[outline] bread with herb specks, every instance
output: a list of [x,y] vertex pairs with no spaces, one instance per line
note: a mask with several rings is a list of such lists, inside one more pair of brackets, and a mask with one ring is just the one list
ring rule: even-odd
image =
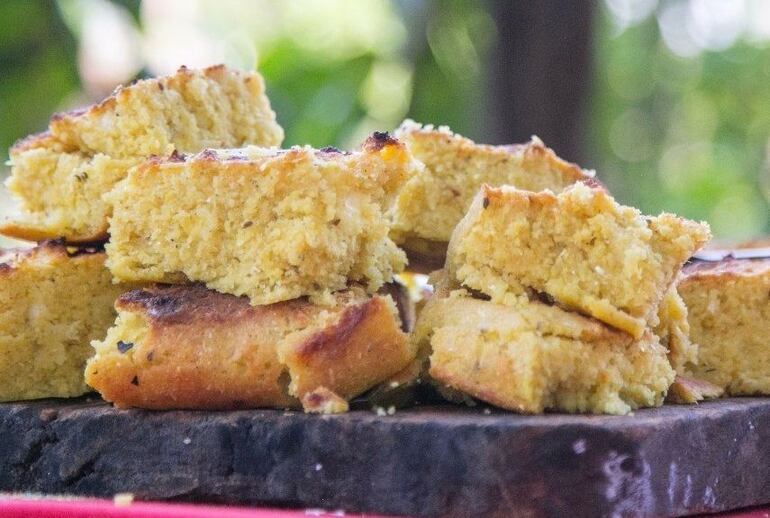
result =
[[485,293],[493,302],[515,305],[533,296],[545,297],[565,308],[578,311],[641,339],[649,326],[657,325],[659,304],[673,283],[684,262],[710,239],[709,225],[686,220],[666,213],[656,217],[643,217],[637,209],[620,205],[603,190],[576,183],[558,195],[547,191],[535,193],[508,187],[482,186],[467,214],[455,230],[449,245],[447,261],[448,273],[464,286]]
[[90,391],[84,380],[83,371],[86,361],[93,353],[89,341],[103,338],[115,317],[113,305],[119,294],[131,288],[113,284],[109,272],[104,265],[105,253],[93,250],[68,250],[62,243],[49,241],[28,249],[0,251],[0,401],[77,396]]
[[557,192],[576,182],[595,182],[593,171],[587,171],[560,158],[535,136],[526,144],[500,146],[480,144],[453,132],[446,126],[423,125],[407,119],[395,132],[395,136],[406,144],[417,159],[425,165],[424,172],[411,179],[400,193],[395,209],[393,239],[408,252],[413,267],[418,265],[439,268],[443,265],[447,244],[455,227],[464,215],[482,184],[511,185],[525,190],[538,191],[548,189]]
[[693,374],[723,388],[729,395],[770,395],[770,258],[734,259],[729,257],[719,261],[694,261],[685,266],[678,290],[687,306],[692,340],[699,344],[699,363],[693,369]]
[[117,406],[156,409],[229,409],[267,407],[284,408],[302,406],[306,411],[328,413],[347,410],[347,401],[399,371],[414,359],[414,349],[401,329],[396,307],[390,296],[368,296],[362,288],[352,288],[334,293],[328,304],[314,304],[303,298],[261,306],[252,306],[247,298],[218,293],[199,284],[178,286],[158,286],[131,292],[120,297],[116,303],[118,318],[104,340],[93,342],[97,354],[87,363],[86,380],[106,398]]
[[7,182],[8,189],[20,202],[20,211],[0,226],[0,232],[8,236],[30,240],[39,240],[63,236],[68,243],[82,243],[106,240],[110,208],[101,197],[126,176],[127,170],[152,156],[168,156],[174,153],[197,152],[207,147],[238,147],[246,145],[277,146],[283,141],[283,130],[277,123],[265,93],[264,81],[258,73],[239,71],[219,65],[201,70],[182,68],[173,75],[140,81],[117,89],[114,94],[95,106],[52,116],[47,132],[19,141],[10,151],[11,175]]
[[407,258],[388,236],[390,227],[386,214],[401,186],[411,177],[419,166],[402,144],[385,134],[376,133],[365,142],[361,151],[349,153],[331,149],[315,150],[306,146],[283,150],[249,147],[236,150],[208,150],[197,155],[169,160],[154,160],[137,167],[106,197],[113,207],[107,251],[109,269],[118,280],[183,283],[188,280],[202,282],[219,292],[248,296],[252,304],[268,304],[304,296],[326,299],[331,292],[345,288],[350,281],[363,283],[372,294],[403,268]]

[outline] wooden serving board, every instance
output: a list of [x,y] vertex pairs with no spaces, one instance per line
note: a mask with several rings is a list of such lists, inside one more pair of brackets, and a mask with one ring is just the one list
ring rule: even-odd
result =
[[333,416],[317,416],[270,410],[221,412],[115,410],[99,400],[77,399],[0,404],[0,491],[106,496],[128,491],[143,499],[252,504],[393,514],[447,516],[663,516],[732,509],[770,502],[770,398],[729,399],[692,406],[668,406],[624,417],[552,415],[522,416],[473,408],[437,406],[400,410],[392,416],[379,416],[368,410]]

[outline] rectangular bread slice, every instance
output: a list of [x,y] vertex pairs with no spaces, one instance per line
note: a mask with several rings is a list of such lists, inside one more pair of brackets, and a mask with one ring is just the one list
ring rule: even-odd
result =
[[644,336],[648,326],[656,326],[658,306],[685,261],[710,239],[709,225],[686,220],[666,213],[656,217],[644,217],[635,209],[619,205],[604,190],[576,184],[557,195],[547,191],[535,193],[504,186],[498,188],[483,186],[466,215],[454,232],[449,246],[447,264],[450,275],[466,286],[489,295],[493,302],[514,304],[524,295],[540,294],[562,306],[596,318],[637,338]]
[[688,320],[693,341],[699,344],[699,364],[692,369],[695,375],[721,387],[730,395],[770,395],[770,258],[742,259],[727,258],[717,262],[694,261],[685,266],[678,290],[688,307]]
[[331,412],[347,409],[346,400],[363,392],[400,370],[414,358],[414,349],[401,329],[395,305],[390,296],[370,296],[358,287],[335,293],[328,304],[318,305],[301,298],[264,306],[251,306],[247,298],[223,294],[196,285],[158,286],[125,294],[116,303],[118,318],[104,340],[95,342],[96,355],[88,362],[86,381],[116,406],[158,409],[223,409],[269,407],[285,408],[301,405],[308,411]]
[[219,292],[248,296],[253,304],[267,304],[309,295],[322,297],[347,286],[348,281],[361,281],[372,293],[405,267],[405,255],[388,237],[390,226],[385,214],[398,190],[418,166],[404,146],[385,134],[376,134],[368,139],[360,152],[346,153],[331,149],[315,150],[307,147],[278,150],[251,147],[238,150],[209,150],[192,157],[150,161],[136,168],[107,196],[114,209],[110,224],[110,241],[106,246],[109,268],[117,279],[128,281],[178,282],[186,279],[202,282]]
[[472,297],[466,290],[456,290],[430,300],[418,317],[414,338],[419,349],[430,353],[430,376],[448,387],[500,407],[523,413],[538,413],[548,410],[583,413],[625,414],[636,408],[661,405],[675,374],[667,357],[667,352],[653,333],[646,331],[639,340],[590,318],[538,302],[530,302],[515,308]]
[[69,250],[58,242],[45,242],[34,248],[0,252],[0,401],[77,396],[90,391],[84,380],[83,371],[86,361],[93,353],[89,341],[103,338],[115,317],[113,305],[119,294],[129,288],[113,284],[109,272],[104,265],[106,255],[102,252]]
[[395,136],[406,144],[415,157],[425,165],[424,172],[411,179],[400,193],[395,210],[393,233],[394,240],[406,250],[412,262],[436,260],[430,263],[441,267],[452,231],[465,214],[482,184],[514,186],[521,189],[534,191],[549,190],[559,192],[571,184],[584,181],[593,182],[594,173],[562,160],[536,137],[526,144],[499,146],[480,144],[453,132],[444,126],[422,125],[407,119],[395,132]]
[[140,81],[118,89],[114,94],[95,106],[54,116],[46,133],[32,136],[16,144],[10,151],[12,171],[7,184],[8,188],[20,202],[20,213],[0,225],[0,231],[9,236],[31,240],[38,240],[62,236],[71,244],[106,240],[109,209],[101,197],[126,175],[127,170],[151,156],[168,156],[175,152],[197,152],[207,147],[238,147],[246,145],[274,146],[282,144],[283,134],[267,99],[263,80],[260,74],[229,69],[221,65],[201,70],[182,69],[170,76]]

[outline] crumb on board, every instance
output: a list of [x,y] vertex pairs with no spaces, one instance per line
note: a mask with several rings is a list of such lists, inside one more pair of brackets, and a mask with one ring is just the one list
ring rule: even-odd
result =
[[114,505],[118,507],[125,507],[130,506],[133,502],[135,496],[131,493],[118,493],[114,495],[113,500]]

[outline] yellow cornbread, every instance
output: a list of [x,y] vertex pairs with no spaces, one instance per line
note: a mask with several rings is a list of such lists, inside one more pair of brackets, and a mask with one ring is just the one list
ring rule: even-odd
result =
[[0,400],[4,401],[50,397],[70,397],[89,392],[84,380],[83,371],[87,359],[94,352],[89,344],[91,340],[103,338],[115,317],[113,302],[125,288],[112,283],[110,274],[104,266],[105,255],[101,252],[69,252],[61,243],[47,242],[35,248],[0,253]]
[[557,195],[547,191],[535,193],[504,186],[497,188],[483,185],[467,214],[455,230],[449,245],[447,263],[450,275],[466,286],[486,294],[495,302],[515,305],[526,294],[543,294],[565,308],[574,309],[641,338],[649,325],[656,325],[658,305],[673,282],[683,263],[710,238],[709,226],[665,214],[655,217],[644,217],[635,209],[619,205],[605,191],[577,183]]
[[414,350],[401,328],[394,302],[389,296],[369,296],[359,287],[334,293],[328,304],[318,305],[299,299],[263,306],[251,306],[246,298],[222,294],[195,284],[178,286],[158,286],[126,293],[116,301],[119,316],[104,340],[94,342],[96,353],[86,367],[86,380],[108,400],[120,407],[217,409],[302,406],[307,411],[327,413],[346,410],[346,400],[361,393],[400,370],[414,358]]
[[266,146],[281,145],[284,131],[277,123],[265,93],[264,83],[260,74],[229,69],[221,65],[201,70],[181,69],[171,76],[140,81],[119,89],[111,96],[99,104],[86,109],[56,115],[51,119],[48,132],[19,141],[10,151],[11,175],[7,183],[8,188],[21,202],[21,212],[0,227],[0,231],[9,236],[33,240],[62,236],[71,243],[105,240],[109,208],[101,199],[126,173],[129,168],[152,156],[167,156],[175,152],[197,152],[206,147],[238,147],[250,144]]
[[699,346],[699,362],[692,372],[697,376],[724,388],[728,394],[737,395],[770,394],[770,258],[758,259],[736,259],[728,258],[717,262],[696,261],[685,266],[678,290],[687,305],[691,337]]
[[187,159],[148,162],[136,168],[106,197],[114,206],[110,226],[111,241],[106,246],[109,268],[118,280],[176,282],[186,280],[200,281],[220,292],[248,296],[253,304],[268,304],[308,295],[319,297],[346,287],[348,281],[361,281],[372,293],[405,267],[405,254],[389,239],[389,223],[384,215],[399,188],[419,167],[403,145],[384,134],[376,134],[368,139],[360,152],[352,153],[296,147],[285,151],[250,147],[239,150],[206,151]]
[[515,308],[471,297],[466,290],[455,290],[444,296],[439,295],[430,300],[419,315],[413,339],[421,351],[430,351],[430,374],[435,380],[497,406],[524,413],[538,413],[547,409],[574,412],[625,414],[635,408],[660,405],[674,377],[674,372],[656,336],[648,331],[638,340],[623,332],[611,328],[595,320],[538,302],[529,302]]
[[424,173],[413,177],[400,193],[395,210],[393,232],[394,240],[408,251],[411,259],[413,252],[421,257],[435,254],[443,257],[446,245],[454,228],[464,215],[482,184],[511,185],[526,190],[537,191],[549,189],[557,193],[575,182],[592,180],[594,173],[562,160],[536,137],[526,144],[505,146],[478,144],[469,139],[454,133],[444,126],[436,128],[407,120],[394,133],[425,166]]

